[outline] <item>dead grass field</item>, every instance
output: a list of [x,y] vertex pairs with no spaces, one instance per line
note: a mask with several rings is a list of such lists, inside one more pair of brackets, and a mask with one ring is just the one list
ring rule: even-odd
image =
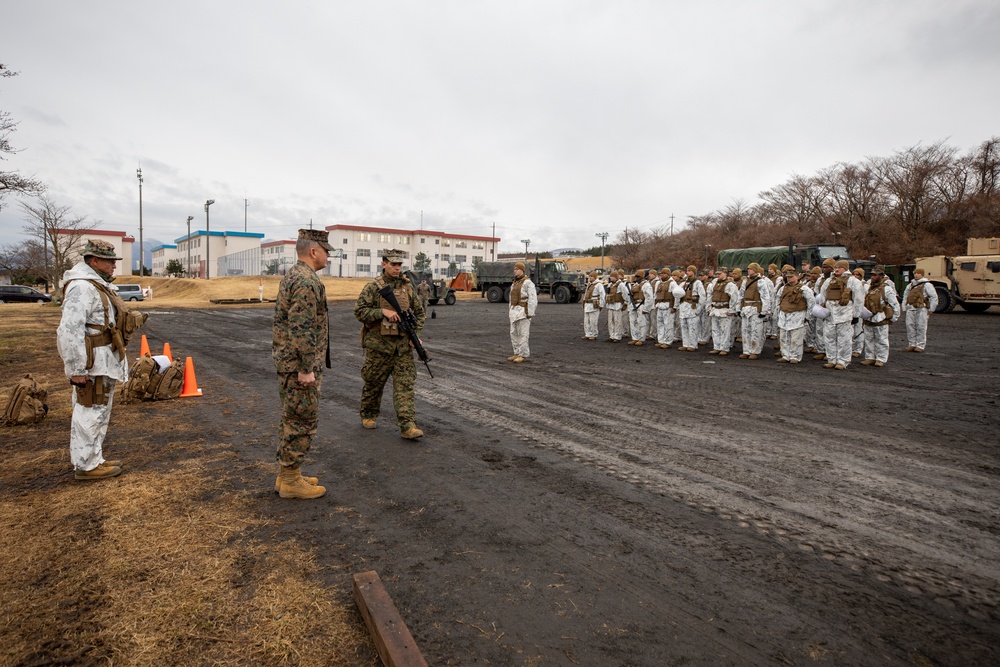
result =
[[[125,460],[125,472],[116,479],[97,482],[74,482],[67,450],[71,400],[54,341],[60,310],[52,305],[4,305],[0,331],[0,401],[5,402],[14,382],[28,371],[49,390],[50,413],[40,425],[0,429],[0,507],[0,665],[74,664],[159,665],[377,665],[374,649],[356,609],[333,604],[336,594],[319,583],[315,553],[295,541],[277,542],[261,534],[272,520],[256,509],[238,479],[222,479],[232,472],[232,449],[224,442],[204,442],[187,399],[134,405],[115,404],[110,430],[115,444],[106,455]],[[204,283],[176,281],[162,285],[164,299],[191,300],[207,295]],[[224,279],[210,282],[212,293],[234,294],[248,281]]]
[[[271,300],[276,298],[281,276],[247,276],[214,278],[207,280],[180,278],[167,278],[124,276],[116,279],[116,284],[140,284],[144,287],[153,286],[153,299],[142,302],[140,309],[148,309],[153,306],[174,307],[213,307],[211,299],[255,299],[260,297],[260,285],[263,284],[263,298]],[[331,278],[324,277],[323,281],[326,287],[328,300],[343,301],[356,299],[364,285],[369,282],[370,278]],[[479,292],[457,292],[458,299],[481,299]]]

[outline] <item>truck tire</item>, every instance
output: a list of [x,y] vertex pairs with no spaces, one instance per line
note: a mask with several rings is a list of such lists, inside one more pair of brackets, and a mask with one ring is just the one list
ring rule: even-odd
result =
[[444,303],[449,306],[454,305],[456,301],[456,297],[454,292],[449,292],[444,299]]
[[947,289],[940,285],[934,285],[937,294],[938,302],[938,306],[934,313],[949,313],[953,311],[955,307],[955,300]]
[[428,304],[434,306],[435,306],[439,303],[439,299],[437,298],[431,298],[433,299],[428,299]]
[[570,288],[565,285],[558,285],[553,292],[553,297],[556,302],[560,304],[570,303],[571,295]]
[[500,286],[494,285],[487,288],[486,294],[487,298],[490,303],[499,303],[503,300],[504,290]]
[[509,303],[510,299],[510,294],[511,288],[512,287],[508,286],[504,289],[503,294],[503,302],[508,303]]
[[961,305],[964,310],[969,313],[977,314],[982,313],[988,310],[991,304],[975,303],[969,303],[963,302]]
[[574,303],[579,303],[582,297],[582,293],[577,290],[572,293],[571,302]]

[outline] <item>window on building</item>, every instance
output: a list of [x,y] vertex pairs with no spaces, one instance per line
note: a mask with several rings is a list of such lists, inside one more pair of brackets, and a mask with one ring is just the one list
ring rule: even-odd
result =
[[443,239],[441,245],[445,247],[450,247],[450,240],[447,239]]
[[420,240],[420,244],[424,244],[426,242],[426,238],[425,237],[421,237]]
[[397,238],[397,242],[404,245],[409,245],[410,243],[410,237],[408,236],[398,235]]
[[467,256],[465,255],[455,255],[455,262],[459,264],[464,264],[467,260]]
[[356,264],[356,273],[371,273],[371,268],[370,264]]
[[361,249],[358,249],[356,253],[358,257],[371,257],[371,249],[365,248]]
[[456,248],[468,248],[467,241],[462,240],[456,242],[455,245]]
[[378,234],[378,242],[381,243],[389,243],[390,241],[391,235],[382,233]]
[[347,238],[343,238],[342,244],[345,245],[349,244],[348,243],[348,239]]
[[484,249],[484,242],[480,241],[474,241],[471,248],[480,250]]
[[435,239],[435,244],[440,244],[440,239]]
[[355,232],[355,240],[359,242],[367,242],[371,241],[369,232]]
[[442,254],[441,257],[441,261],[449,262],[450,261],[450,254]]

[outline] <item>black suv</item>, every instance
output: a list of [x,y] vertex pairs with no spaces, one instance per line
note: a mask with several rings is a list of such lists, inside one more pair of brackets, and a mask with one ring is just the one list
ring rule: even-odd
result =
[[42,303],[51,301],[52,297],[31,287],[15,285],[0,285],[0,303],[25,302],[33,302]]

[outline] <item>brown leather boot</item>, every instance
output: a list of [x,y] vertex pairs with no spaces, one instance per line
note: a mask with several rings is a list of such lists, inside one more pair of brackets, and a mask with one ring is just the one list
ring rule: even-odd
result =
[[[280,475],[282,467],[280,463],[278,465],[278,476],[275,482],[275,493],[280,493],[280,485],[281,477]],[[318,478],[312,477],[302,476],[302,478],[306,483],[314,486],[318,484]]]
[[414,425],[405,430],[401,432],[401,436],[405,439],[414,440],[419,438],[423,436],[423,431],[418,428]]
[[278,478],[279,490],[279,496],[284,499],[313,499],[318,498],[324,495],[326,491],[325,487],[317,485],[308,484],[301,475],[300,467],[296,466],[282,466],[279,472]]
[[76,469],[73,477],[77,480],[98,480],[118,476],[121,472],[121,468],[117,466],[111,466],[106,462],[99,465],[94,469],[87,471]]

